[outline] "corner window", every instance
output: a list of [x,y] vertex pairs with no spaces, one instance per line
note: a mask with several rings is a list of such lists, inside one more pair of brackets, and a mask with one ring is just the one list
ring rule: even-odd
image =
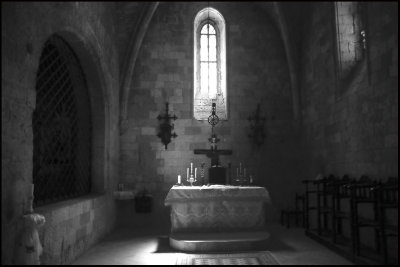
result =
[[357,65],[360,62],[364,59],[367,46],[366,39],[366,34],[365,23],[363,17],[362,3],[356,2],[335,2],[335,20],[337,40],[337,52],[338,70],[339,78],[342,80],[348,77]]

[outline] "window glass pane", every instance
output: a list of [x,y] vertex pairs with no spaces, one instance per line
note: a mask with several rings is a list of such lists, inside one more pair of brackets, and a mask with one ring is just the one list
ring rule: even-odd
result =
[[201,34],[208,34],[208,31],[207,26],[210,24],[206,24],[202,27],[201,32]]
[[209,61],[216,61],[216,35],[209,35]]
[[212,98],[216,98],[217,88],[217,64],[215,63],[209,63],[209,97]]
[[214,27],[210,24],[209,25],[209,34],[216,34]]
[[207,36],[209,35],[201,35],[200,40],[200,60],[203,61],[208,61],[208,49],[207,47],[208,43]]
[[200,73],[201,77],[200,78],[201,96],[207,97],[208,95],[208,63],[201,63],[200,69]]

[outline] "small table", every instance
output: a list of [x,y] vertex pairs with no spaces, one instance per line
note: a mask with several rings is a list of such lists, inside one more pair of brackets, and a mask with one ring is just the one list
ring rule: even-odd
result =
[[257,231],[263,230],[265,225],[265,216],[264,203],[271,203],[269,192],[264,187],[252,186],[204,185],[202,186],[173,186],[168,193],[165,200],[165,206],[171,206],[171,233],[197,233],[201,232],[216,233],[220,232]]

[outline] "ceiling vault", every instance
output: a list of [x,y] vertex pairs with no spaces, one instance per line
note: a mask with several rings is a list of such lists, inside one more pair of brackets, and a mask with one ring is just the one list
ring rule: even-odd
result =
[[278,2],[273,2],[273,6],[277,21],[277,25],[280,30],[285,50],[289,71],[291,87],[293,111],[294,120],[296,121],[299,120],[300,114],[300,100],[298,78],[298,74],[296,68],[295,52],[294,45],[290,37],[286,21],[284,15]]

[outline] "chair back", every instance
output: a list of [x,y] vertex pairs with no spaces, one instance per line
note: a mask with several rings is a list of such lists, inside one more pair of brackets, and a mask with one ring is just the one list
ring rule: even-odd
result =
[[351,185],[355,183],[356,182],[355,180],[350,178],[346,173],[338,182],[337,191],[338,197],[350,197],[351,195]]
[[[296,193],[295,200],[295,207],[297,211],[301,210],[304,211],[305,207],[305,196],[300,194]],[[301,204],[301,209],[300,207]]]
[[372,202],[376,202],[378,198],[377,192],[378,182],[376,181],[372,181],[368,176],[364,175],[362,175],[358,181],[352,185],[354,199],[357,201]]
[[399,189],[398,184],[398,179],[395,177],[389,177],[387,181],[379,186],[380,203],[386,207],[394,207],[392,208],[398,207],[398,193]]

